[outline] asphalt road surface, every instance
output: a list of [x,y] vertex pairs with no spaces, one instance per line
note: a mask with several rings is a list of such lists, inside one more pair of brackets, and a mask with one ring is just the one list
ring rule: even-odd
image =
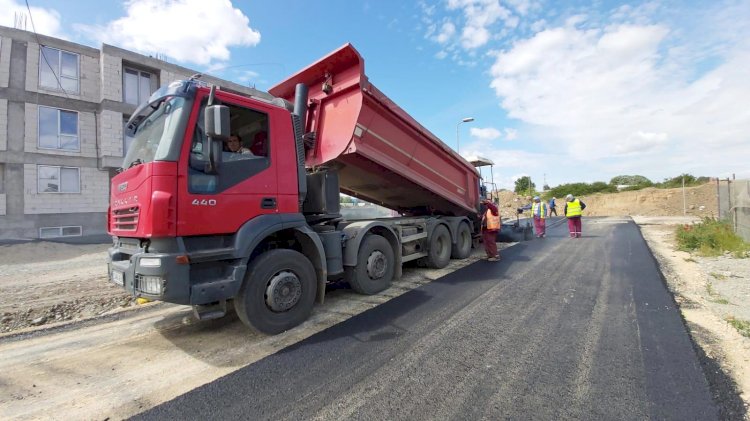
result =
[[636,225],[626,220],[584,218],[583,239],[569,239],[564,223],[549,230],[547,238],[525,242],[504,251],[501,262],[480,261],[350,319],[242,369],[136,416],[140,419],[411,419],[591,419],[637,419],[712,420],[721,415],[679,312],[664,285],[657,266]]

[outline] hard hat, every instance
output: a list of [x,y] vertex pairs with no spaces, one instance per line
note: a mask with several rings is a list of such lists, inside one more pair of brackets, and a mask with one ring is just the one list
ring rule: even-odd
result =
[[538,196],[534,196],[533,199],[535,201],[540,201],[540,197]]
[[572,194],[568,194],[566,197],[567,202],[568,201],[570,201],[574,200],[574,196]]

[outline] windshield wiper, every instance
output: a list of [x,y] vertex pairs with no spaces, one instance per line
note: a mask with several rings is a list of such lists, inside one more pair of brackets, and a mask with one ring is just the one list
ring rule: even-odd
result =
[[140,159],[137,159],[132,162],[131,163],[128,167],[129,168],[131,168],[138,165],[142,164],[144,162]]

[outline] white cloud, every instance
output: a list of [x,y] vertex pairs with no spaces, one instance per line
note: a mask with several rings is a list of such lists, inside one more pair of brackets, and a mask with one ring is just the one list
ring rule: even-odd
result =
[[462,9],[466,22],[461,32],[461,43],[464,48],[469,49],[475,49],[484,45],[490,40],[491,36],[490,28],[498,21],[503,21],[506,27],[516,27],[519,22],[518,18],[512,14],[510,10],[502,6],[499,0],[448,0],[448,10]]
[[260,74],[254,71],[248,70],[243,71],[239,72],[239,74],[236,78],[237,81],[241,83],[246,84],[252,81],[257,81],[260,76]]
[[470,132],[471,136],[483,140],[494,140],[500,138],[502,133],[497,129],[490,127],[485,128],[481,128],[471,127]]
[[[625,23],[596,25],[587,19],[585,28],[576,28],[585,19],[580,16],[568,20],[567,25],[547,29],[519,41],[497,55],[490,72],[493,79],[491,85],[508,115],[534,128],[537,137],[560,153],[561,158],[586,164],[591,171],[599,170],[611,177],[613,171],[650,174],[655,178],[687,172],[713,176],[728,168],[743,168],[747,166],[742,157],[750,153],[750,108],[742,106],[750,95],[750,79],[746,76],[750,65],[750,10],[738,7],[731,12],[723,10],[718,14],[703,10],[698,20],[705,26],[688,34],[673,22],[639,24]],[[618,19],[641,22],[647,21],[648,10],[620,8]]]
[[18,29],[24,29],[30,32],[34,30],[38,33],[63,39],[67,38],[63,32],[61,26],[61,14],[54,9],[48,9],[30,6],[31,15],[24,2],[16,2],[12,0],[0,0],[0,8],[3,12],[0,15],[0,25],[10,27],[15,27],[16,18],[21,19],[21,25]]
[[445,22],[442,26],[439,33],[435,37],[435,41],[441,44],[444,44],[450,40],[454,35],[456,31],[455,25],[451,22]]
[[639,131],[630,136],[623,142],[615,144],[614,152],[618,154],[627,154],[648,152],[666,143],[668,139],[668,135],[665,133],[647,133]]
[[435,54],[435,56],[436,58],[441,60],[446,58],[448,55],[448,53],[446,51],[442,50]]
[[508,128],[504,128],[505,134],[505,138],[510,141],[517,139],[518,135],[518,133],[516,129]]
[[179,61],[205,65],[217,60],[226,62],[230,57],[230,47],[239,46],[254,46],[260,42],[261,34],[249,26],[249,19],[241,10],[234,8],[230,0],[215,0],[208,2],[197,0],[131,0],[126,2],[126,15],[103,26],[78,25],[77,27],[99,41],[148,54],[162,53]]

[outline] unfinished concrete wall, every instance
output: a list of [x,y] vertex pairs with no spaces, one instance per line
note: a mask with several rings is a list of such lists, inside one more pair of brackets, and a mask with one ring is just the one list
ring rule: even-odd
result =
[[729,221],[733,226],[736,233],[743,238],[746,242],[750,242],[750,180],[734,180],[726,179],[717,181],[716,186],[717,194],[718,198],[719,218]]

